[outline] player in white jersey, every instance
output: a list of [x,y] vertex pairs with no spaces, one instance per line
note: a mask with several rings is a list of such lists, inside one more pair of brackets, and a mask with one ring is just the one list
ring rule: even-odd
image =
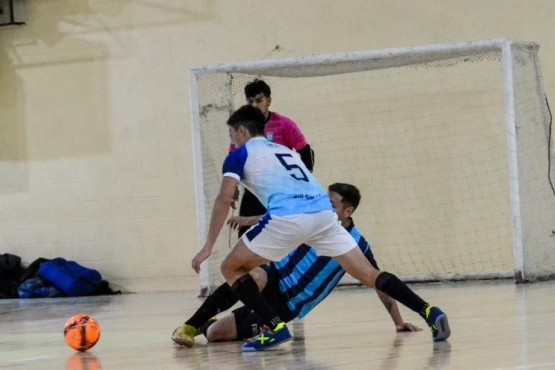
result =
[[[326,210],[331,212],[332,208],[326,193],[315,178],[306,168],[296,153],[282,145],[269,141],[261,136],[251,138],[248,142],[226,158],[223,169],[225,177],[234,178],[257,196],[262,204],[272,208],[267,208],[269,213],[279,216],[303,213],[314,213]],[[248,173],[248,177],[242,176]]]
[[223,177],[219,193],[215,201],[205,244],[193,259],[192,268],[199,273],[201,263],[210,256],[216,240],[227,218],[230,206],[234,203],[234,195],[240,182],[257,196],[268,212],[258,223],[249,229],[235,245],[222,263],[221,270],[225,279],[242,302],[253,310],[268,328],[252,340],[243,344],[243,351],[264,350],[291,339],[287,326],[272,309],[259,291],[256,283],[248,272],[254,268],[272,260],[277,262],[300,244],[307,244],[317,250],[318,254],[335,258],[345,271],[369,287],[375,287],[421,315],[431,328],[434,341],[445,340],[450,336],[450,330],[446,314],[435,306],[430,306],[394,275],[376,270],[363,255],[352,236],[341,226],[325,191],[294,152],[283,146],[269,142],[262,136],[264,129],[264,117],[259,110],[250,106],[243,106],[232,114],[227,122],[231,139],[238,150],[228,155],[223,166]]

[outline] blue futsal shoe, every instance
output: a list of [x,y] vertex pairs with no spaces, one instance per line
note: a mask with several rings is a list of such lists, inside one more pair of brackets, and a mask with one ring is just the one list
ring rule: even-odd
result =
[[285,323],[281,322],[276,327],[273,331],[269,330],[262,330],[260,334],[249,341],[244,343],[242,347],[242,352],[247,352],[262,351],[275,346],[292,339],[292,337]]
[[433,306],[428,306],[425,311],[426,321],[432,332],[434,342],[446,340],[451,334],[447,316],[442,310],[437,307]]

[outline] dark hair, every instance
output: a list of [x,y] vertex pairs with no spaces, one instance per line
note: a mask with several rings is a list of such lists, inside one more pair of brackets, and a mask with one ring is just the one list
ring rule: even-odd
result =
[[245,97],[246,98],[248,99],[253,97],[261,93],[266,97],[271,97],[271,90],[269,85],[264,82],[265,81],[259,79],[255,79],[255,80],[247,84],[244,89]]
[[329,186],[327,190],[334,192],[338,194],[343,198],[342,203],[352,207],[356,210],[360,202],[361,197],[359,189],[353,185],[345,183],[334,183]]
[[249,105],[244,105],[234,112],[233,112],[227,121],[227,125],[232,127],[236,130],[238,126],[243,126],[249,131],[252,136],[257,136],[263,134],[264,130],[265,122],[265,118],[262,112],[258,109]]

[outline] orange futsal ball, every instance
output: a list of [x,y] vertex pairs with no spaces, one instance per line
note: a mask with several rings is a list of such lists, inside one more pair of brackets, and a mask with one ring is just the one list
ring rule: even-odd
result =
[[100,337],[101,329],[99,323],[92,316],[81,314],[73,316],[66,322],[64,329],[64,337],[67,344],[74,349],[80,351],[85,351],[93,347],[98,341]]

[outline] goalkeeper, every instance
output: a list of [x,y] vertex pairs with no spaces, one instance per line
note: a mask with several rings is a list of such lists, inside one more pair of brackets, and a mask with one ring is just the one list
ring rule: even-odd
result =
[[[263,114],[265,118],[265,122],[264,135],[267,140],[283,145],[299,153],[301,159],[311,173],[312,172],[314,163],[314,153],[297,124],[289,118],[269,110],[272,100],[270,87],[264,80],[256,79],[245,86],[244,91],[247,104],[260,110]],[[251,216],[262,215],[266,213],[266,209],[254,195],[249,191],[245,189],[239,210],[239,216]],[[238,226],[238,235],[239,237],[250,227],[248,226]],[[233,143],[230,152],[235,150]]]
[[[337,262],[329,257],[317,256],[316,251],[303,244],[279,262],[272,262],[249,272],[258,285],[261,292],[283,321],[288,322],[295,318],[302,318],[324,299],[337,284],[345,272]],[[213,319],[215,315],[232,307],[238,300],[228,284],[224,283],[210,295],[192,317],[174,331],[171,338],[174,342],[189,347],[193,346],[195,335],[204,334],[209,342],[241,340],[250,338],[259,334],[259,329],[263,324],[253,312],[245,306],[235,309],[231,314],[217,320]],[[334,183],[327,188],[334,209],[341,223],[351,234],[370,263],[378,270],[378,267],[368,243],[356,228],[351,216],[358,206],[361,197],[358,189],[353,185],[341,183]],[[419,327],[403,321],[396,301],[381,291],[375,290],[394,322],[397,331],[421,331]],[[232,217],[227,223],[233,228],[256,224],[259,217]]]

